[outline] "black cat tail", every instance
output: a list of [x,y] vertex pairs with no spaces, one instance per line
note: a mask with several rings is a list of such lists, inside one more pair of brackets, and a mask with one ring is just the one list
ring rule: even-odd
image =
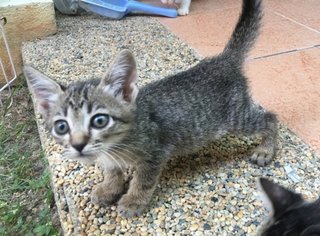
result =
[[231,37],[222,54],[223,55],[232,60],[241,64],[245,58],[247,54],[252,47],[259,33],[261,23],[262,15],[262,0],[243,0],[242,7],[242,11]]

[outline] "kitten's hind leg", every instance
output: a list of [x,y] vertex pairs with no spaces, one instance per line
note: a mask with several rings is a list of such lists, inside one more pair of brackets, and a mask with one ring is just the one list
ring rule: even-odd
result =
[[261,144],[255,148],[254,149],[250,159],[255,163],[256,163],[260,166],[264,166],[270,163],[271,163],[272,160],[276,152],[277,144],[277,120],[275,115],[269,112],[266,112],[261,118],[261,123],[257,126],[255,131],[253,134],[256,136],[260,136],[262,139]]
[[123,194],[124,192],[124,188],[125,184],[124,177],[122,170],[118,168],[112,168],[114,169],[106,170],[104,172],[104,181],[96,186],[94,188],[91,197],[91,201],[96,204],[103,206],[110,205],[118,201]]
[[252,154],[250,159],[252,161],[260,166],[265,166],[271,162],[276,152],[277,144],[277,135],[278,131],[276,115],[270,112],[265,111],[261,108],[254,105],[253,110],[251,106],[250,112],[245,115],[246,118],[244,119],[242,128],[240,132],[245,135],[251,136],[260,137],[262,140],[260,145],[253,149]]

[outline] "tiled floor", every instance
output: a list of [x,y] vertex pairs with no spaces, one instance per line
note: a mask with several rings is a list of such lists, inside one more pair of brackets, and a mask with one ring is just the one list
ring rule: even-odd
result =
[[[280,120],[286,124],[289,128],[301,137],[320,155],[320,7],[319,0],[264,0],[265,14],[261,35],[250,55],[250,59],[246,66],[246,72],[249,77],[254,99],[260,103],[266,108],[278,114]],[[159,18],[160,22],[175,34],[205,57],[221,52],[235,25],[241,6],[241,0],[192,0],[190,15],[173,19],[165,18]],[[158,2],[161,0],[147,0],[151,2]]]

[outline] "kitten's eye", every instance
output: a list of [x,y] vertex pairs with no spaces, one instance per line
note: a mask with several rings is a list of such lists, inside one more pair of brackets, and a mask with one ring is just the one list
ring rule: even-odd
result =
[[69,131],[69,127],[67,122],[64,120],[59,120],[55,122],[54,125],[55,132],[59,135],[63,135],[67,133]]
[[94,116],[93,116],[91,120],[91,126],[98,129],[103,128],[109,123],[109,116],[104,114],[98,114]]

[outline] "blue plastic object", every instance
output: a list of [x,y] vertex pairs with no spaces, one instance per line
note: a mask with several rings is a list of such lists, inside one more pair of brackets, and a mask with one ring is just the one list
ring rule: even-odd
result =
[[107,17],[115,19],[119,19],[123,18],[126,14],[130,13],[135,12],[159,15],[163,16],[172,17],[172,18],[177,17],[177,11],[174,9],[165,8],[153,6],[149,4],[139,2],[131,0],[80,0],[79,3],[80,7],[88,11]]

